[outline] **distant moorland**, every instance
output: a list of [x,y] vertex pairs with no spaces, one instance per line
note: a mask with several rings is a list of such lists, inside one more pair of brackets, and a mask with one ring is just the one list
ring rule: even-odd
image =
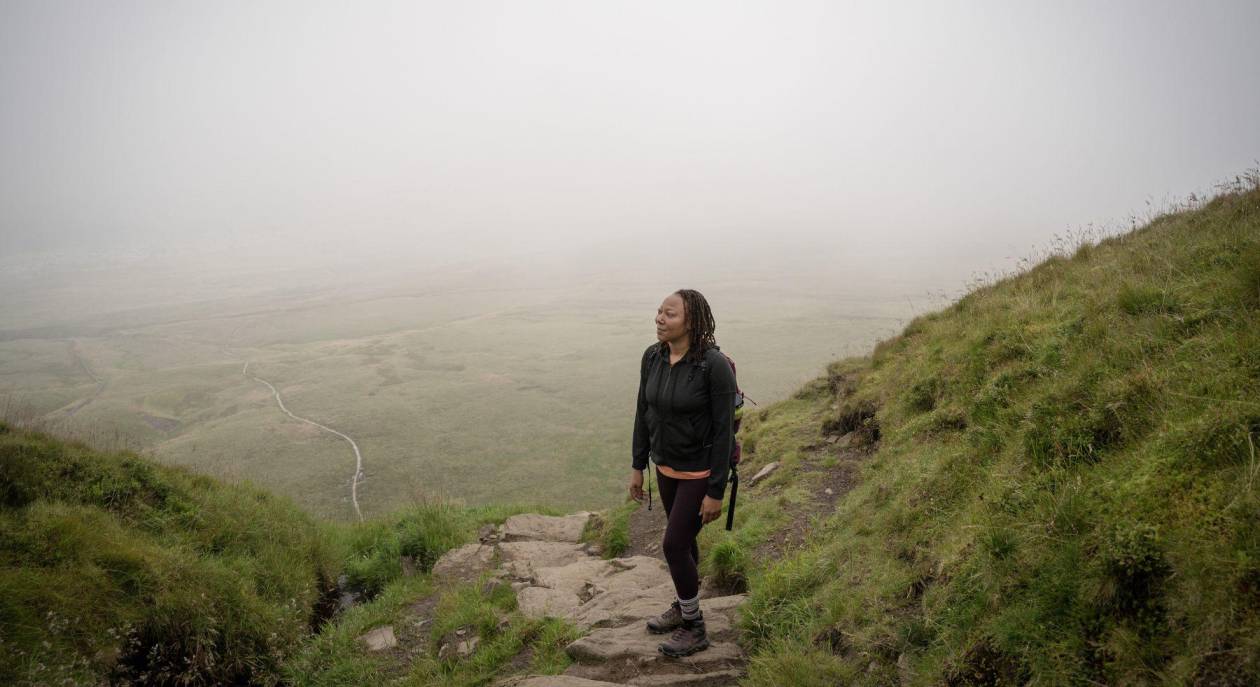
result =
[[[247,480],[288,496],[316,515],[338,519],[353,518],[349,497],[355,457],[344,440],[284,415],[256,375],[277,387],[289,411],[352,436],[363,451],[365,468],[358,496],[365,516],[387,513],[417,499],[444,496],[475,505],[529,500],[565,509],[606,507],[622,494],[639,354],[654,336],[651,318],[660,299],[677,284],[548,281],[533,287],[466,273],[437,274],[429,280],[378,288],[310,278],[288,287],[229,286],[206,274],[188,274],[181,288],[159,298],[170,270],[149,275],[101,269],[78,275],[71,285],[12,294],[0,323],[0,409],[13,422],[32,423],[106,447],[127,448],[230,481]],[[739,363],[741,385],[751,398],[764,404],[783,398],[836,358],[861,351],[898,330],[912,313],[913,301],[896,293],[825,294],[771,279],[747,279],[737,283],[702,283],[719,319],[719,342]],[[120,308],[101,294],[147,294],[144,306]]]

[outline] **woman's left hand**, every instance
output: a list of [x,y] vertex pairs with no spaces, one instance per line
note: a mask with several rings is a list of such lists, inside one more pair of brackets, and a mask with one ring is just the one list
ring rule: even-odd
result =
[[722,508],[722,500],[715,499],[706,495],[703,500],[700,511],[700,515],[702,519],[702,525],[710,522],[716,519],[720,516]]

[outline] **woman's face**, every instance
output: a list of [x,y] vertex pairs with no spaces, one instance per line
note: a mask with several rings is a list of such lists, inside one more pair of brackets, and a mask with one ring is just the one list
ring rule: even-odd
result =
[[681,341],[687,336],[685,309],[683,299],[677,294],[672,294],[665,298],[658,309],[655,321],[658,341],[668,342]]

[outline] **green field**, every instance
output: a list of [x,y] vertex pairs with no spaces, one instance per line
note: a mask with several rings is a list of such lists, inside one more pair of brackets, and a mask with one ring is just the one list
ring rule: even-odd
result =
[[[243,375],[242,367],[276,385],[290,411],[346,433],[359,442],[366,465],[358,496],[365,516],[388,513],[417,499],[439,496],[475,505],[526,500],[563,509],[602,508],[620,501],[626,472],[638,357],[654,336],[652,316],[669,287],[640,283],[496,284],[447,273],[425,283],[373,288],[330,287],[311,281],[286,290],[238,289],[218,298],[204,288],[177,290],[168,301],[116,312],[58,309],[64,294],[30,292],[0,320],[15,327],[0,331],[0,402],[10,420],[29,422],[106,447],[128,448],[231,481],[249,481],[291,497],[314,514],[340,520],[354,516],[348,497],[355,460],[347,442],[282,414],[265,386]],[[719,319],[718,340],[739,364],[741,385],[750,397],[763,404],[781,399],[820,372],[828,361],[864,350],[902,327],[912,305],[904,296],[818,293],[805,284],[752,279],[741,282],[702,284]],[[104,272],[83,277],[101,281],[101,289],[119,288],[120,279]],[[164,288],[155,276],[150,292]],[[215,281],[195,274],[199,285]]]

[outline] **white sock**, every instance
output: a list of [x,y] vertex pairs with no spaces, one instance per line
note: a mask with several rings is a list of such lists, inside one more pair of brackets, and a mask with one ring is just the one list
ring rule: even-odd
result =
[[701,616],[699,605],[699,596],[698,594],[693,598],[688,600],[678,599],[680,606],[683,619],[690,620],[695,620]]

